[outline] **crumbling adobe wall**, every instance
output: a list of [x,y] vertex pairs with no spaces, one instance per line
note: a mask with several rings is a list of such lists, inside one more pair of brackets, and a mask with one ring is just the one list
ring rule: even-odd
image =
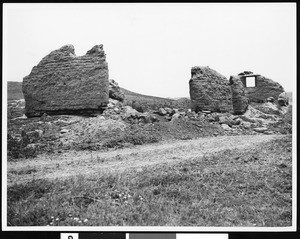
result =
[[247,110],[249,101],[246,95],[246,91],[244,85],[239,77],[240,76],[231,76],[229,80],[231,86],[232,96],[232,101],[234,114],[243,114]]
[[30,74],[23,79],[23,92],[25,100],[25,114],[27,117],[40,116],[44,113],[51,114],[63,114],[89,112],[102,111],[108,102],[109,94],[108,68],[106,60],[106,56],[103,50],[103,45],[96,45],[83,56],[76,57],[73,45],[66,45],[52,52],[42,59],[38,65],[33,68]]
[[230,88],[229,82],[225,77],[214,70],[207,67],[201,67],[197,66],[192,68],[191,71],[192,76],[189,82],[190,90],[191,105],[191,109],[196,112],[204,110],[208,110],[214,112],[233,112],[231,86]]
[[109,98],[123,102],[125,98],[125,94],[124,93],[121,89],[116,81],[112,79],[109,79]]
[[[280,94],[284,91],[283,87],[278,83],[272,80],[258,74],[254,74],[251,72],[243,72],[238,75],[245,87],[246,91],[246,95],[250,102],[262,103],[266,101],[266,99],[270,97],[274,97],[276,100]],[[255,87],[246,87],[246,77],[250,77],[248,76],[254,76],[255,78]]]

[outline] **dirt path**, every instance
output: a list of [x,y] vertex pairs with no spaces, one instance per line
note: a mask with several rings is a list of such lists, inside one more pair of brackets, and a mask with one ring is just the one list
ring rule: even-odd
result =
[[280,135],[243,135],[241,136],[228,136],[201,138],[200,139],[183,141],[169,142],[137,146],[130,148],[116,150],[105,152],[71,151],[61,154],[45,155],[41,155],[34,159],[29,159],[16,162],[7,162],[7,168],[8,172],[7,179],[8,186],[14,183],[25,183],[34,179],[50,179],[62,178],[79,175],[88,175],[105,173],[128,170],[134,168],[138,170],[142,167],[156,164],[167,163],[177,163],[181,161],[188,160],[221,151],[227,149],[246,148],[277,138],[284,137]]

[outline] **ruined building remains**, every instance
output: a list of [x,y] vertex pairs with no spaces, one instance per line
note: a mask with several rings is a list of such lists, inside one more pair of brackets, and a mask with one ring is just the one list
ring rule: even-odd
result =
[[274,97],[276,99],[284,90],[282,86],[278,83],[272,80],[258,74],[253,74],[253,72],[249,71],[245,71],[241,73],[238,76],[241,80],[246,90],[246,95],[250,102],[263,103],[266,99],[270,97]]
[[191,109],[196,112],[204,110],[207,110],[215,112],[229,112],[233,110],[232,102],[232,98],[231,87],[228,80],[225,77],[214,70],[207,67],[201,67],[197,66],[192,68],[191,73],[191,78],[189,82],[190,87]]
[[44,113],[51,114],[64,114],[102,111],[108,102],[109,94],[108,67],[102,45],[96,45],[83,56],[76,56],[73,45],[66,45],[57,50],[53,51],[41,60],[38,65],[33,68],[30,74],[23,79],[23,92],[25,100],[25,114],[27,117],[40,116]]
[[[235,76],[230,76],[229,82],[224,76],[213,70],[208,67],[198,67],[192,67],[191,72],[192,76],[189,82],[190,87],[191,109],[196,112],[200,111],[223,112],[231,112],[235,114],[243,114],[247,109],[249,102],[263,103],[269,98],[277,99],[280,94],[284,91],[283,87],[278,83],[258,74],[255,74],[250,71],[245,71]],[[280,102],[282,105],[286,105],[285,101],[281,100]],[[279,99],[285,98],[283,97]]]

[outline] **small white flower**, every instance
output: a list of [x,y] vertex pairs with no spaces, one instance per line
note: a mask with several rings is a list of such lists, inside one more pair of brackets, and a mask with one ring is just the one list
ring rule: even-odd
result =
[[87,222],[88,220],[89,219],[84,219],[84,222]]
[[74,216],[74,220],[77,221],[80,219],[76,217],[75,218]]
[[59,218],[56,218],[56,221],[59,221]]

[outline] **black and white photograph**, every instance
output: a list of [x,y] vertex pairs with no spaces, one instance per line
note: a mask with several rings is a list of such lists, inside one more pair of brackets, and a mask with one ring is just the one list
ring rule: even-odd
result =
[[[2,126],[2,230],[79,231],[141,232],[238,231],[296,231],[296,88],[297,66],[296,3],[249,3],[3,3]],[[182,234],[180,238],[190,238]]]

